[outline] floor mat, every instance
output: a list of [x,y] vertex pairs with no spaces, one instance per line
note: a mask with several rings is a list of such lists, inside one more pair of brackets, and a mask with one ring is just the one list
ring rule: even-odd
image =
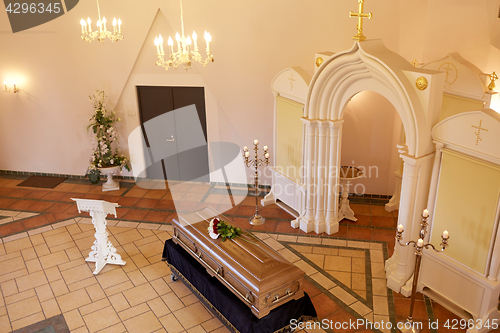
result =
[[36,187],[41,188],[53,188],[63,182],[68,178],[64,177],[41,176],[32,176],[27,179],[16,186]]
[[52,317],[20,329],[13,331],[13,333],[69,333],[70,331],[62,314]]

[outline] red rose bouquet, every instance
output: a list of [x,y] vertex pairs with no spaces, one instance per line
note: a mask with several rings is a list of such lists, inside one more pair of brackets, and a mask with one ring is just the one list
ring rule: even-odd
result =
[[227,239],[233,239],[241,235],[242,231],[240,228],[234,227],[222,221],[217,218],[213,218],[209,223],[208,231],[209,235],[212,239],[217,239],[221,235],[223,242]]

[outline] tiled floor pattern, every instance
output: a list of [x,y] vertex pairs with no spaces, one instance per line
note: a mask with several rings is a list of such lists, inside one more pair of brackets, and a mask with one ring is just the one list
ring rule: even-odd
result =
[[8,210],[0,210],[0,225],[27,218],[33,217],[39,215],[39,213],[29,212],[23,212]]
[[395,320],[394,316],[390,319],[389,306],[390,302],[386,285],[384,266],[384,251],[381,243],[340,240],[325,238],[256,233],[258,237],[279,253],[304,271],[310,284],[307,288],[319,288],[323,293],[319,295],[306,289],[313,297],[312,299],[320,319],[327,319],[335,321],[343,321],[365,319],[371,322],[377,322]]
[[[373,310],[376,293],[383,292],[373,265],[371,253],[366,244],[380,244],[385,258],[390,257],[394,248],[394,237],[397,220],[397,212],[386,212],[380,202],[370,202],[377,205],[357,204],[351,204],[359,221],[341,221],[339,232],[333,235],[304,234],[301,230],[290,228],[292,216],[276,206],[260,207],[260,212],[266,219],[266,225],[251,227],[247,219],[255,213],[255,198],[250,196],[243,198],[244,193],[234,192],[237,200],[243,199],[239,205],[232,207],[230,198],[224,195],[226,189],[220,186],[193,184],[186,184],[170,189],[143,189],[132,182],[122,181],[120,191],[102,192],[100,185],[88,185],[87,181],[70,178],[53,189],[21,188],[16,186],[28,176],[12,175],[0,175],[0,244],[0,276],[0,290],[14,285],[19,288],[17,281],[24,281],[23,277],[40,272],[35,270],[39,264],[44,272],[42,256],[54,258],[51,251],[64,252],[69,261],[74,261],[79,250],[81,260],[90,250],[92,231],[82,223],[76,224],[85,236],[72,235],[68,229],[74,229],[68,225],[61,241],[68,240],[66,233],[69,233],[74,244],[73,250],[64,248],[63,244],[38,244],[40,232],[45,243],[44,232],[49,233],[48,242],[54,242],[50,235],[54,228],[62,229],[60,222],[89,216],[85,213],[79,214],[71,198],[99,199],[119,203],[118,219],[108,219],[111,225],[120,223],[120,228],[136,228],[141,238],[130,241],[113,234],[113,238],[128,264],[123,267],[106,267],[104,273],[115,274],[106,271],[122,271],[130,283],[118,285],[134,288],[142,285],[134,285],[140,275],[126,270],[135,265],[134,271],[139,271],[146,280],[143,284],[152,285],[143,271],[159,264],[156,258],[143,256],[141,249],[152,236],[142,236],[148,229],[161,241],[159,236],[178,212],[204,208],[209,205],[222,212],[236,224],[243,228],[268,234],[271,239],[280,238],[279,243],[303,262],[322,274],[313,276],[328,284],[322,275],[337,286],[325,289],[312,276],[307,277],[306,290],[312,298],[319,313],[339,320],[360,316],[350,304],[361,304]],[[426,322],[429,318],[443,320],[457,317],[439,305],[419,295],[415,305],[414,319]],[[410,300],[399,294],[386,289],[390,318],[400,321],[408,316]],[[51,289],[55,282],[55,289],[64,282],[68,293],[78,291],[68,289],[79,287],[75,282],[67,282],[63,270],[77,269],[63,263],[56,265],[59,275],[57,281],[49,281],[50,272],[57,270],[51,266],[45,277]],[[46,289],[37,286],[28,290],[16,291],[21,299],[9,298],[10,304],[29,299]],[[82,287],[93,304],[93,285],[99,285],[113,308],[112,295],[107,296],[106,289],[101,286],[98,278],[94,277],[96,283]],[[39,311],[29,316],[44,314],[43,303],[54,305],[63,294],[56,296],[53,290],[53,297],[39,302]],[[331,293],[330,289],[343,290],[357,301],[353,303],[345,302]],[[13,251],[8,243],[23,242],[21,236],[30,239],[32,250],[28,247]],[[74,313],[78,312],[82,322],[90,321],[90,317],[79,311],[86,304],[67,312],[59,307],[59,311]],[[0,317],[8,316],[7,298],[4,294],[0,307]],[[351,273],[343,268],[332,267],[331,263],[337,261],[347,264],[350,257]],[[363,250],[365,254],[365,285],[359,259]],[[121,319],[121,310],[114,310],[124,327],[117,324],[119,330],[127,327]],[[317,242],[319,238],[325,244],[304,244],[305,237],[311,242]],[[171,288],[174,295],[182,302],[181,297]],[[86,331],[80,327],[73,327],[74,331]],[[147,300],[144,304],[155,314]],[[189,328],[189,332],[196,332],[199,328]],[[118,291],[126,300],[125,291]],[[321,268],[321,257],[316,255],[325,255]],[[443,332],[441,327],[431,333]],[[21,323],[24,317],[12,321]],[[353,332],[348,329],[334,332]],[[175,310],[168,312],[175,317]],[[88,249],[80,251],[84,244]],[[130,255],[126,248],[133,249]],[[134,260],[140,260],[142,264],[137,264]],[[108,311],[109,305],[101,309]],[[139,310],[137,315],[145,314]],[[104,303],[104,299],[95,299]],[[431,332],[426,328],[422,332]],[[163,280],[169,286],[169,281]]]
[[[62,313],[71,332],[123,332],[211,332],[228,332],[219,320],[213,317],[190,291],[180,282],[171,282],[169,266],[160,261],[164,241],[170,238],[171,226],[125,221],[108,221],[109,238],[127,264],[123,266],[108,265],[96,276],[92,274],[95,265],[84,261],[94,240],[94,229],[89,218],[76,218],[29,231],[27,237],[22,234],[5,239],[0,246],[0,263],[3,268],[0,275],[0,332],[9,332]],[[311,295],[320,318],[343,318],[347,316],[377,320],[389,320],[388,301],[383,268],[384,253],[381,243],[338,240],[327,238],[286,235],[271,233],[255,233],[258,237],[289,260],[306,272],[308,281],[306,289]],[[367,297],[367,289],[374,291]],[[355,286],[357,291],[351,291],[351,286]],[[320,288],[324,293],[317,293]]]
[[84,261],[94,240],[94,229],[89,218],[81,218],[78,223],[73,219],[46,227],[30,231],[29,236],[0,243],[0,285],[1,289],[0,306],[0,332],[9,332],[62,313],[71,332],[219,332],[228,332],[220,321],[212,316],[181,282],[173,283],[170,279],[170,271],[167,264],[161,261],[164,240],[170,238],[170,225],[156,226],[156,230],[146,229],[138,223],[109,221],[110,240],[127,263],[123,266],[108,265],[96,276],[92,274],[95,265]]

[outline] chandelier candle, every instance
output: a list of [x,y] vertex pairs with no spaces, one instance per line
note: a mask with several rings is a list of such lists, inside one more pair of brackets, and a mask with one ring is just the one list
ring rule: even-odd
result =
[[268,147],[264,145],[264,159],[258,159],[258,144],[259,144],[258,140],[254,140],[254,159],[252,160],[249,159],[250,153],[246,145],[243,149],[243,153],[245,161],[245,165],[248,167],[253,167],[255,171],[254,174],[255,199],[256,204],[255,215],[248,220],[251,225],[261,225],[265,223],[265,218],[259,215],[258,206],[258,167],[270,164],[269,163],[269,158]]
[[441,236],[442,241],[440,245],[442,250],[438,250],[430,243],[425,244],[424,242],[427,232],[429,212],[426,208],[422,215],[421,229],[419,233],[419,239],[416,241],[410,241],[404,244],[401,243],[403,232],[404,232],[403,225],[398,225],[396,239],[400,246],[407,246],[411,245],[416,248],[416,258],[413,279],[411,299],[409,316],[407,318],[406,322],[401,325],[404,328],[399,330],[403,333],[419,333],[421,328],[417,325],[414,325],[413,318],[413,312],[416,292],[420,268],[423,249],[431,249],[437,252],[443,252],[448,246],[449,234],[446,229]]
[[[177,31],[175,38],[177,45],[177,51],[174,52],[173,41],[169,35],[168,43],[170,51],[169,61],[164,59],[165,53],[163,47],[163,38],[160,33],[155,39],[154,43],[157,48],[157,58],[156,65],[163,67],[167,70],[171,67],[176,69],[179,65],[183,64],[186,70],[191,68],[193,62],[198,62],[204,65],[214,61],[213,55],[210,50],[210,44],[211,38],[210,34],[205,31],[204,37],[206,42],[206,50],[207,58],[203,60],[198,48],[197,39],[197,34],[193,30],[192,39],[188,34],[186,38],[184,31],[183,14],[182,0],[180,0],[181,24],[181,36]],[[191,46],[193,44],[193,50],[191,50]]]
[[80,37],[87,42],[91,42],[96,39],[102,43],[107,38],[114,42],[123,39],[123,37],[121,34],[121,26],[122,22],[119,18],[117,21],[115,17],[112,22],[113,28],[113,32],[108,31],[106,26],[107,21],[104,16],[101,21],[99,4],[98,0],[96,0],[97,4],[98,14],[98,20],[96,24],[99,30],[95,31],[92,31],[91,23],[91,19],[89,17],[86,22],[82,17],[81,22],[80,20],[82,36]]

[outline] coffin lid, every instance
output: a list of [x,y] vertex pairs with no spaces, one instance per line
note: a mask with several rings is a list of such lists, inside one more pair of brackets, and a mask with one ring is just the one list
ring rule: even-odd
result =
[[[301,271],[262,241],[244,230],[242,235],[232,240],[222,241],[221,237],[214,240],[209,237],[208,230],[209,221],[219,213],[211,208],[207,208],[202,211],[180,216],[180,223],[185,227],[189,225],[198,232],[198,236],[203,237],[206,243],[213,243],[213,250],[217,249],[226,256],[231,261],[226,263],[230,267],[235,264],[238,265],[239,269],[245,271],[259,281],[270,279],[283,272],[291,269]],[[219,214],[218,218],[231,225],[236,226]],[[238,257],[229,255],[229,253],[238,254]],[[244,262],[239,261],[240,258],[244,258]],[[255,286],[257,290],[261,288]]]

